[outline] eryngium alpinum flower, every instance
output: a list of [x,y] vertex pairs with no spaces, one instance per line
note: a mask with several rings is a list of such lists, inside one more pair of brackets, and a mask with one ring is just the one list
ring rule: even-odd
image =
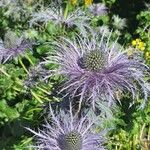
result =
[[95,16],[105,15],[107,12],[107,6],[106,8],[105,4],[99,3],[97,4],[92,4],[89,8],[90,12]]
[[123,19],[118,16],[119,15],[113,15],[112,20],[113,18],[113,25],[116,29],[121,30],[125,28],[126,26],[127,28],[127,19],[123,18]]
[[9,31],[5,34],[4,41],[1,41],[0,46],[0,63],[4,63],[10,59],[17,57],[17,56],[22,54],[24,53],[26,49],[31,48],[31,44],[24,40],[23,39],[22,37],[19,38],[14,32],[10,31]]
[[73,27],[73,26],[77,27],[80,31],[87,30],[85,29],[90,27],[89,26],[87,22],[89,22],[90,18],[90,17],[87,16],[85,12],[84,12],[80,9],[76,9],[76,10],[72,12],[68,12],[68,14],[66,15],[64,15],[64,9],[60,6],[56,6],[54,7],[53,7],[41,9],[41,11],[37,12],[32,14],[32,19],[30,21],[30,25],[35,24],[39,22],[48,23],[46,22],[52,21],[54,24],[59,25],[66,25],[68,27]]
[[54,114],[51,107],[50,110],[50,115],[52,116],[51,121],[51,123],[46,122],[43,129],[36,132],[28,128],[27,129],[33,133],[37,137],[36,139],[37,141],[35,146],[34,147],[40,150],[104,150],[104,148],[102,145],[103,141],[104,143],[104,138],[99,132],[98,134],[93,131],[95,127],[94,124],[94,120],[90,120],[88,116],[81,117],[79,120],[76,114],[75,117],[72,113],[72,109],[70,105],[70,109],[69,113],[65,113],[63,110],[59,115],[54,115]]
[[78,36],[72,40],[66,39],[68,38],[63,38],[55,44],[56,50],[53,54],[48,56],[44,63],[46,64],[53,63],[59,66],[57,69],[51,71],[58,75],[62,75],[65,77],[66,81],[63,88],[60,90],[65,92],[73,97],[78,95],[80,97],[79,104],[81,104],[83,100],[91,102],[92,106],[95,107],[96,101],[107,101],[109,107],[111,104],[115,104],[116,96],[116,92],[126,93],[129,92],[134,100],[139,92],[144,94],[144,99],[147,100],[148,92],[150,88],[148,83],[144,79],[145,75],[148,71],[149,68],[142,62],[140,56],[136,56],[132,59],[129,59],[125,50],[120,46],[122,48],[118,48],[117,39],[113,42],[110,43],[111,33],[106,37],[104,32],[102,36],[97,33],[93,32],[90,36],[84,37]]

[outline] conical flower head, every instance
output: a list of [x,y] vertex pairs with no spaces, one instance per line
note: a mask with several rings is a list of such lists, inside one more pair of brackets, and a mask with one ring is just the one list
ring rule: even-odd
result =
[[79,119],[77,116],[77,114],[75,115],[72,114],[72,108],[70,105],[70,109],[69,113],[62,111],[58,114],[60,115],[54,115],[54,114],[51,107],[50,108],[50,113],[52,117],[51,119],[51,123],[46,122],[43,129],[38,131],[38,133],[28,128],[27,129],[34,133],[37,138],[37,143],[35,147],[41,150],[41,149],[54,150],[104,150],[103,143],[105,141],[104,138],[101,133],[96,133],[95,131],[95,127],[94,123],[96,120],[96,118],[92,119],[89,118],[88,115],[83,116]]
[[82,148],[82,136],[78,131],[74,130],[75,131],[72,131],[68,133],[67,134],[62,136],[61,138],[63,138],[59,141],[61,141],[60,144],[61,149],[64,150],[81,150]]
[[104,58],[105,56],[103,52],[96,50],[94,50],[88,53],[83,54],[83,57],[79,58],[78,63],[79,66],[84,69],[95,72],[96,71],[98,71],[103,68],[105,62],[105,58]]
[[[79,105],[84,101],[89,101],[93,106],[99,101],[104,101],[108,103],[108,105],[115,104],[116,100],[121,100],[117,98],[117,92],[124,93],[131,93],[134,100],[139,91],[144,93],[144,100],[147,100],[148,92],[150,88],[148,83],[146,82],[145,77],[147,75],[149,67],[144,64],[141,57],[137,55],[133,59],[129,59],[126,51],[122,47],[117,44],[117,40],[111,42],[111,33],[107,36],[105,36],[105,31],[102,35],[97,33],[92,32],[90,36],[83,37],[79,36],[71,40],[66,38],[63,38],[59,41],[55,43],[56,53],[50,54],[47,58],[43,63],[47,64],[52,63],[57,64],[59,67],[54,70],[50,70],[55,74],[59,75],[63,75],[67,79],[61,91],[65,91],[72,97],[79,96]],[[49,75],[52,76],[53,74]]]

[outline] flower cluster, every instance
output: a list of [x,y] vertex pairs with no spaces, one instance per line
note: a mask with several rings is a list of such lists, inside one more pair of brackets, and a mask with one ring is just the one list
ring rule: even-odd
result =
[[[129,58],[133,58],[134,56],[138,54],[142,54],[143,55],[145,50],[146,44],[142,41],[140,40],[142,39],[134,39],[136,40],[132,40],[132,45],[128,47],[130,48],[127,49],[127,53],[129,57]],[[146,54],[145,57],[149,56],[148,55],[147,51],[145,54]]]
[[145,50],[145,43],[139,39],[134,40],[132,42],[132,46],[137,49],[143,51]]
[[138,51],[141,52],[142,55],[144,56],[145,60],[149,60],[150,58],[150,53],[146,48],[146,43],[145,43],[140,39],[136,38],[138,39],[133,40],[132,43],[132,48],[131,46],[128,52],[129,56],[134,56],[132,55],[138,52]]

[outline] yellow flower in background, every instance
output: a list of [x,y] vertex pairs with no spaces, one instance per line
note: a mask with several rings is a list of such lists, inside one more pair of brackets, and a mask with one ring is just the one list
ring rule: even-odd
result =
[[141,40],[140,39],[136,39],[136,41],[138,44]]
[[145,51],[145,43],[141,41],[138,43],[138,44],[137,48],[143,51],[144,49]]
[[145,50],[145,43],[140,40],[141,39],[137,39],[132,41],[132,46],[135,47],[135,48],[140,50],[143,51]]
[[145,57],[146,59],[150,59],[150,52],[146,52]]
[[72,5],[76,5],[78,1],[79,0],[70,0],[70,1]]
[[92,4],[93,0],[85,0],[85,6],[88,6]]
[[132,42],[132,46],[136,46],[136,40],[133,40]]

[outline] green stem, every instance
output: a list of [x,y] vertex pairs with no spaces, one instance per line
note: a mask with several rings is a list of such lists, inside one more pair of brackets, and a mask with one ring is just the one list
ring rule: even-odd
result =
[[[64,19],[65,21],[68,15],[69,7],[69,1],[68,1],[65,8],[64,13]],[[64,22],[62,25],[63,34],[65,34],[65,28],[66,30],[65,26],[66,26]]]
[[0,68],[0,72],[1,72],[8,77],[10,77],[10,75],[2,68]]
[[49,92],[42,88],[37,86],[37,88],[48,95],[51,94]]
[[66,7],[64,13],[64,19],[66,19],[68,14],[69,6],[69,2],[67,2]]
[[44,97],[41,95],[36,94],[36,93],[31,90],[32,95],[41,103],[43,103],[43,101],[41,99],[49,101],[51,101],[49,98],[45,97]]
[[29,73],[22,61],[22,60],[19,56],[19,60],[18,58],[19,62],[27,74],[29,74]]
[[144,139],[143,138],[143,134],[145,127],[146,124],[144,123],[141,130],[140,135],[140,140]]
[[150,140],[150,125],[148,128],[148,140]]
[[51,101],[49,98],[41,96],[42,95],[38,95],[39,97],[45,100],[50,101]]
[[133,147],[132,145],[133,150],[136,150],[136,146],[139,142],[138,137],[138,135],[135,135],[135,140],[133,136]]
[[31,90],[31,94],[41,103],[42,103],[44,102],[40,99],[42,98],[39,98],[39,97],[36,93]]
[[16,79],[16,83],[21,86],[24,84],[21,82],[21,79],[20,81],[17,77]]
[[20,92],[21,90],[15,87],[13,87],[14,90]]
[[28,57],[30,56],[26,54],[25,56],[28,60],[33,67],[34,65],[34,64],[30,57]]

